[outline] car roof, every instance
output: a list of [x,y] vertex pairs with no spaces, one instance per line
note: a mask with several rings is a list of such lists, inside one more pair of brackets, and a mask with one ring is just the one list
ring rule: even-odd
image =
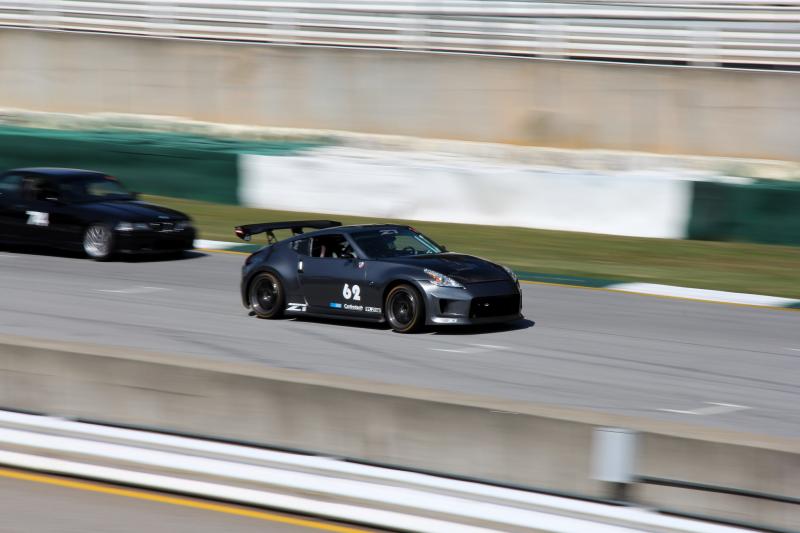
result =
[[[364,224],[332,227],[299,234],[294,238],[301,238],[319,236],[329,234],[339,234],[344,233],[348,234],[356,232],[360,230],[369,229],[408,229],[410,226],[399,224],[390,224]],[[287,239],[291,241],[295,239]]]
[[66,180],[96,176],[107,176],[104,173],[95,171],[80,169],[53,167],[27,167],[8,170],[7,173],[19,173],[32,174],[41,176],[45,176],[62,180]]

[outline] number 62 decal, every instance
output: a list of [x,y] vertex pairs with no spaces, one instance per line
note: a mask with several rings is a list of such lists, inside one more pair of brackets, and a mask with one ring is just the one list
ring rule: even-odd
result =
[[345,284],[342,293],[343,297],[348,300],[352,298],[355,301],[360,301],[360,289],[359,285],[353,285],[350,288],[349,284]]

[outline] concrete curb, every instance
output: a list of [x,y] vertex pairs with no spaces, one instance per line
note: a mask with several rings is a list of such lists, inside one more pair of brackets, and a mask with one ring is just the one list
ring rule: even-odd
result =
[[[800,310],[800,300],[773,296],[686,287],[639,282],[627,282],[552,274],[517,271],[518,278],[525,282],[576,287],[601,289],[626,293],[720,303],[771,308],[794,309]],[[251,253],[261,248],[258,244],[240,244],[229,242],[205,240],[195,240],[195,247],[201,250],[243,253]]]

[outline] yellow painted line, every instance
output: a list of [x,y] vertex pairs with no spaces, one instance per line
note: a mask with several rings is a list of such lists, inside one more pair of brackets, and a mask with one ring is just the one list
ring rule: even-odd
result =
[[688,301],[711,304],[723,305],[765,310],[792,311],[796,312],[800,311],[798,308],[762,306],[758,305],[732,302],[724,302],[677,296],[661,295],[616,290],[611,288],[599,287],[588,287],[582,286],[547,282],[524,280],[519,280],[523,283],[529,284],[544,285],[586,290],[601,291],[620,294],[649,297],[674,300]]
[[365,530],[336,525],[264,512],[245,509],[229,505],[203,502],[186,498],[162,495],[138,490],[117,488],[89,482],[65,479],[48,475],[36,474],[13,470],[0,468],[0,477],[15,479],[58,486],[68,488],[166,504],[192,508],[279,523],[319,530],[340,533],[369,533]]

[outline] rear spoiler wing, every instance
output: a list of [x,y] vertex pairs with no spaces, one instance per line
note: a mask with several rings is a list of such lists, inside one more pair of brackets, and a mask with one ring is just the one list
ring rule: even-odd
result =
[[329,220],[303,220],[299,221],[293,221],[275,222],[235,226],[235,233],[239,238],[246,241],[250,241],[252,235],[263,233],[267,233],[267,241],[271,244],[278,241],[273,232],[273,230],[290,229],[294,235],[302,234],[304,228],[319,229],[341,226],[341,222]]

